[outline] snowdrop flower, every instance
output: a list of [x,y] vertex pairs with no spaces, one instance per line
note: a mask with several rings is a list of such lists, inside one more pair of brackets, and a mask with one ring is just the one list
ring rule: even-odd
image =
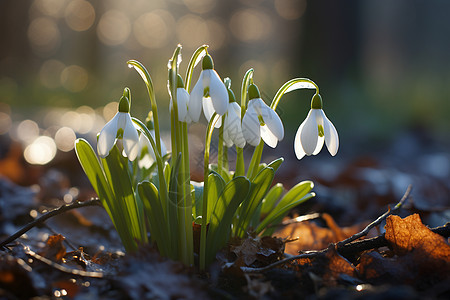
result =
[[223,138],[224,142],[227,147],[231,147],[234,143],[237,147],[242,148],[245,146],[246,142],[242,132],[241,117],[241,108],[238,103],[236,103],[234,94],[231,89],[228,89],[229,101],[228,109],[225,115],[224,125]]
[[322,109],[322,100],[320,94],[314,94],[311,104],[311,109],[308,114],[307,117],[300,126],[297,131],[294,142],[294,148],[296,156],[299,160],[306,155],[315,155],[319,153],[325,143],[331,155],[335,156],[338,150],[339,144],[339,140],[337,131],[334,126],[329,120]]
[[[202,64],[202,71],[198,80],[191,92],[189,100],[189,107],[188,111],[192,121],[198,122],[203,107],[204,114],[208,121],[210,120],[214,112],[221,116],[227,112],[228,104],[228,93],[224,84],[217,73],[214,69],[213,62],[211,56],[207,54],[203,59]],[[214,125],[217,129],[221,126],[221,121],[220,120]]]
[[[191,118],[189,114],[188,115],[189,94],[184,87],[184,84],[181,76],[177,74],[177,100],[178,118],[180,122],[192,123],[191,122]],[[170,99],[169,110],[172,111],[173,109],[173,101],[171,97]]]
[[249,101],[247,110],[242,121],[242,128],[244,137],[247,142],[253,146],[257,146],[262,138],[266,144],[273,148],[275,148],[278,142],[282,140],[284,136],[284,128],[281,120],[277,113],[273,110],[261,99],[259,91],[255,84],[251,84],[248,89]]
[[[138,157],[139,159],[138,164],[139,168],[146,168],[146,169],[150,168],[155,161],[156,161],[156,157],[150,142],[145,134],[141,133],[139,137],[138,148]],[[153,122],[151,120],[147,120],[147,127],[154,141],[155,139],[155,131],[153,126]],[[167,149],[163,141],[161,139],[161,156],[165,156],[167,153]]]
[[114,117],[106,124],[99,134],[97,146],[97,150],[100,157],[105,158],[109,153],[116,142],[117,138],[121,138],[123,141],[123,148],[129,160],[132,161],[137,157],[138,151],[138,144],[139,138],[138,133],[134,126],[129,113],[130,105],[128,98],[124,96],[122,96],[119,102],[119,106],[118,111]]

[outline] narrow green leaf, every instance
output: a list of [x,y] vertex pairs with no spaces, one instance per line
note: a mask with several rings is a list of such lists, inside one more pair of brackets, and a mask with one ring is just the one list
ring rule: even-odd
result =
[[266,216],[271,212],[284,190],[283,184],[279,183],[278,183],[272,187],[262,202],[261,213],[262,216]]
[[217,173],[213,171],[211,171],[211,172],[208,176],[208,185],[207,194],[208,192],[207,199],[208,203],[207,210],[207,224],[210,220],[211,214],[214,209],[215,205],[219,198],[226,184],[225,180]]
[[197,182],[191,181],[191,194],[193,201],[194,205],[193,206],[193,215],[194,219],[196,219],[201,216],[202,212],[203,191],[203,182]]
[[170,240],[166,237],[168,237],[168,224],[163,212],[163,209],[159,200],[158,190],[155,185],[147,181],[144,181],[138,184],[138,194],[142,200],[150,227],[151,238],[155,240],[162,255],[168,255],[170,247]]
[[216,202],[212,213],[207,236],[207,263],[210,263],[214,259],[215,253],[226,244],[230,236],[232,219],[238,207],[248,194],[250,189],[250,183],[247,178],[240,176],[230,181],[225,187],[217,202]]
[[267,167],[270,167],[274,169],[274,172],[276,172],[282,163],[283,163],[284,159],[285,158],[281,157],[277,159],[276,159],[267,165]]
[[242,205],[239,212],[240,212],[238,224],[235,232],[238,237],[242,237],[244,236],[256,210],[258,206],[262,201],[270,188],[274,177],[274,171],[271,167],[267,167],[260,172],[259,173],[252,182],[251,180],[251,187],[250,191]]
[[267,217],[260,223],[256,230],[257,233],[260,233],[264,228],[278,220],[282,217],[289,212],[289,210],[309,199],[316,195],[313,193],[309,193],[313,187],[313,183],[310,181],[305,181],[299,183],[286,193],[282,198],[276,207],[274,207]]

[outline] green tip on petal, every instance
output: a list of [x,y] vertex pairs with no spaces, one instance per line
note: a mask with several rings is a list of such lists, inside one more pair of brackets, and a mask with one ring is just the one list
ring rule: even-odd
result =
[[258,88],[255,84],[251,84],[248,88],[248,94],[249,100],[259,98],[261,98],[260,93]]
[[312,99],[311,104],[311,109],[322,109],[323,105],[321,96],[319,95],[321,94],[315,94]]
[[202,66],[202,70],[210,69],[214,69],[214,64],[212,58],[209,54],[206,54],[204,58],[203,57]]
[[177,78],[177,88],[184,88],[184,83],[182,78],[178,73]]
[[227,88],[229,99],[229,103],[236,102],[236,100],[234,92],[229,88]]
[[127,97],[123,96],[122,96],[119,102],[119,104],[118,111],[121,112],[125,113],[129,113],[130,109],[130,103]]

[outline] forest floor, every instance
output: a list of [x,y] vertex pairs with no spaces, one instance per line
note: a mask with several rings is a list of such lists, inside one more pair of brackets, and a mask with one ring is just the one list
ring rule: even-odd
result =
[[[0,299],[7,299],[217,299],[408,299],[450,299],[450,248],[449,244],[450,196],[450,154],[442,147],[428,142],[426,138],[406,133],[380,155],[350,156],[341,160],[328,158],[326,152],[319,163],[306,160],[300,171],[297,164],[287,164],[276,179],[287,187],[305,179],[314,180],[316,197],[293,211],[272,237],[249,236],[241,240],[233,240],[218,254],[215,262],[204,272],[161,257],[153,247],[145,245],[135,254],[125,254],[111,222],[102,207],[90,200],[95,196],[77,163],[73,153],[60,153],[51,165],[42,167],[30,166],[23,162],[20,147],[11,143],[2,146],[4,150],[0,161],[0,241],[4,241],[26,225],[35,222],[30,230],[5,244],[0,251]],[[39,219],[48,212],[75,201],[80,201],[80,207],[57,213],[43,222]]]

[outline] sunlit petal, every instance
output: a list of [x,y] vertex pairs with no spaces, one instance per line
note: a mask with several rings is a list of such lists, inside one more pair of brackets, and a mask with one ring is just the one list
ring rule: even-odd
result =
[[260,132],[260,124],[258,118],[258,116],[252,104],[252,100],[250,100],[249,103],[247,110],[243,118],[242,123],[242,132],[245,139],[249,144],[253,146],[257,146],[260,142],[261,137]]
[[305,124],[306,120],[299,126],[299,127],[296,133],[294,141],[294,151],[298,160],[302,159],[306,154],[301,144],[301,133]]
[[273,148],[277,147],[278,139],[268,127],[266,123],[266,125],[260,126],[261,137],[267,145],[268,145]]
[[192,90],[190,94],[189,101],[188,112],[192,121],[197,123],[199,119],[201,114],[202,108],[202,102],[204,90],[202,76],[203,78],[203,71],[200,75],[199,79]]
[[180,122],[185,122],[187,113],[188,113],[189,93],[183,88],[177,88],[177,99],[178,117]]
[[117,121],[119,116],[118,112],[103,128],[100,133],[98,139],[97,147],[97,151],[100,157],[104,158],[107,156],[114,145],[116,141],[116,138],[118,129],[117,125],[118,123]]
[[238,147],[243,148],[246,142],[242,132],[242,127],[240,118],[241,112],[241,107],[235,102],[229,103],[228,111],[226,115],[224,127],[224,137],[226,132],[228,137],[229,136],[233,143]]
[[280,118],[277,113],[264,103],[264,104],[265,105],[261,106],[263,114],[263,120],[266,125],[273,135],[280,141],[284,138],[284,127]]
[[318,125],[316,119],[316,109],[311,109],[306,119],[302,125],[303,125],[300,135],[301,144],[305,153],[308,155],[311,155],[317,147],[318,137]]
[[125,153],[126,153],[129,160],[132,161],[137,157],[139,148],[138,146],[139,140],[138,132],[137,131],[134,127],[130,116],[127,112],[124,118],[126,123],[124,128],[122,129],[124,130],[123,137],[123,144]]
[[138,166],[141,168],[150,168],[153,163],[156,159],[153,149],[146,135],[145,134],[141,134],[139,138],[139,145],[138,143],[139,148],[138,153],[139,151],[139,158]]
[[221,115],[226,114],[229,102],[227,89],[222,81],[216,71],[212,69],[202,71],[209,73],[210,81],[209,85],[210,89],[209,93],[211,98],[214,109],[217,114]]
[[319,136],[318,138],[316,147],[313,153],[311,154],[313,155],[317,155],[321,150],[324,144],[325,139],[324,136]]
[[[207,98],[203,98],[203,102],[202,100],[203,105],[203,109],[205,116],[208,121],[209,122],[215,110],[213,106],[212,98],[208,97]],[[221,118],[219,118],[219,120],[215,123],[215,127],[218,128],[220,128],[222,123]]]
[[339,146],[339,139],[337,131],[333,124],[329,120],[326,116],[324,112],[322,111],[323,117],[325,141],[327,146],[328,150],[332,156],[336,156]]

